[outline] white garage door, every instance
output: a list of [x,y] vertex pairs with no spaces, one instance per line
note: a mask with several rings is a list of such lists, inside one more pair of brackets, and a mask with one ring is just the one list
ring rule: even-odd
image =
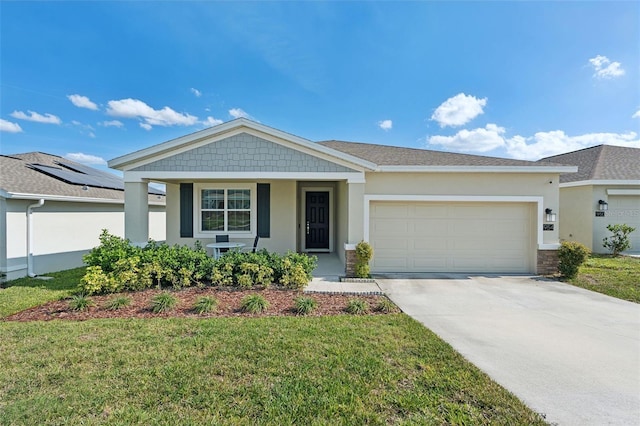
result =
[[[609,196],[608,203],[610,208],[606,213],[607,222],[605,226],[609,224],[626,224],[637,229],[629,235],[631,244],[631,251],[640,251],[640,196],[630,195],[628,196]],[[604,230],[606,236],[612,235],[608,230]],[[600,240],[595,243],[602,244]]]
[[501,273],[534,273],[534,209],[532,204],[522,203],[447,203],[425,202],[374,202],[370,206],[370,242],[375,252],[371,265],[373,272],[478,272]]

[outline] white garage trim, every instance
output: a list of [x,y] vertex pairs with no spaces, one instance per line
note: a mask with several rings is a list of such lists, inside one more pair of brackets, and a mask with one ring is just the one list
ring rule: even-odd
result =
[[521,203],[525,202],[537,204],[537,222],[536,226],[537,232],[537,249],[555,249],[559,247],[559,244],[543,244],[543,209],[544,197],[532,196],[476,196],[444,195],[364,195],[364,216],[363,220],[364,228],[364,241],[369,242],[370,210],[370,203],[373,201],[412,201],[435,202],[506,202]]
[[607,194],[610,195],[616,195],[629,196],[640,195],[640,189],[607,189]]

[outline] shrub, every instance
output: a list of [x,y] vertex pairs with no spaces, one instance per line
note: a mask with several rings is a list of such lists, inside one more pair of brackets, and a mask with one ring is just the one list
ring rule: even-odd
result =
[[370,278],[370,273],[369,262],[373,255],[373,250],[371,246],[366,241],[362,241],[356,245],[355,254],[356,254],[355,275],[359,278]]
[[124,296],[119,296],[113,298],[109,300],[105,303],[105,308],[108,310],[112,310],[112,311],[121,309],[122,308],[129,306],[131,302],[131,298]]
[[375,310],[379,312],[386,313],[393,313],[398,311],[398,309],[396,305],[390,300],[386,297],[383,297],[378,303],[376,306]]
[[301,296],[294,299],[294,311],[299,315],[307,315],[313,312],[317,308],[317,304],[316,300],[311,297],[305,296]]
[[573,278],[577,275],[579,268],[587,258],[590,253],[589,249],[583,245],[579,243],[571,241],[569,242],[566,241],[561,243],[561,246],[558,251],[559,261],[559,270],[562,275],[567,278]]
[[120,283],[115,280],[112,274],[107,274],[103,271],[101,266],[89,266],[86,271],[84,276],[81,279],[80,288],[84,293],[89,294],[111,293],[121,291],[122,287]]
[[90,300],[86,294],[81,293],[73,296],[72,297],[69,303],[70,308],[75,311],[85,311],[95,304]]
[[109,234],[107,230],[103,229],[99,237],[100,245],[94,248],[87,254],[83,258],[84,263],[90,266],[100,266],[105,273],[112,272],[118,260],[127,258],[140,253],[141,249],[132,245],[130,241],[114,235]]
[[365,299],[353,298],[348,301],[346,309],[347,313],[358,315],[362,315],[368,313],[370,308],[368,303]]
[[208,296],[199,297],[194,305],[194,310],[199,314],[207,313],[215,311],[218,305],[218,301],[216,298]]
[[176,306],[177,302],[177,298],[166,292],[158,294],[152,298],[151,310],[155,313],[159,313],[166,312],[172,310]]
[[622,252],[632,247],[628,235],[636,229],[626,224],[619,224],[611,225],[611,224],[606,227],[614,235],[603,239],[603,246],[612,252],[612,256],[618,256]]
[[252,294],[244,297],[241,302],[241,310],[248,313],[257,314],[266,311],[269,305],[268,301],[262,296],[258,294]]

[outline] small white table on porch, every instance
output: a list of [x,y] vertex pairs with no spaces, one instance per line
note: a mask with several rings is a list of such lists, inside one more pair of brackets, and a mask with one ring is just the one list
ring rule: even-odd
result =
[[241,248],[246,246],[246,243],[232,242],[220,242],[216,243],[210,243],[205,246],[213,249],[213,255],[214,259],[219,259],[221,255],[220,249],[228,249]]

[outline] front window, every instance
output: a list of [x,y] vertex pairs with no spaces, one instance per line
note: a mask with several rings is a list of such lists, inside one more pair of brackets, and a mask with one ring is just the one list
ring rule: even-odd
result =
[[251,189],[211,188],[201,190],[200,196],[201,216],[201,231],[206,232],[251,232],[252,215],[251,208]]

